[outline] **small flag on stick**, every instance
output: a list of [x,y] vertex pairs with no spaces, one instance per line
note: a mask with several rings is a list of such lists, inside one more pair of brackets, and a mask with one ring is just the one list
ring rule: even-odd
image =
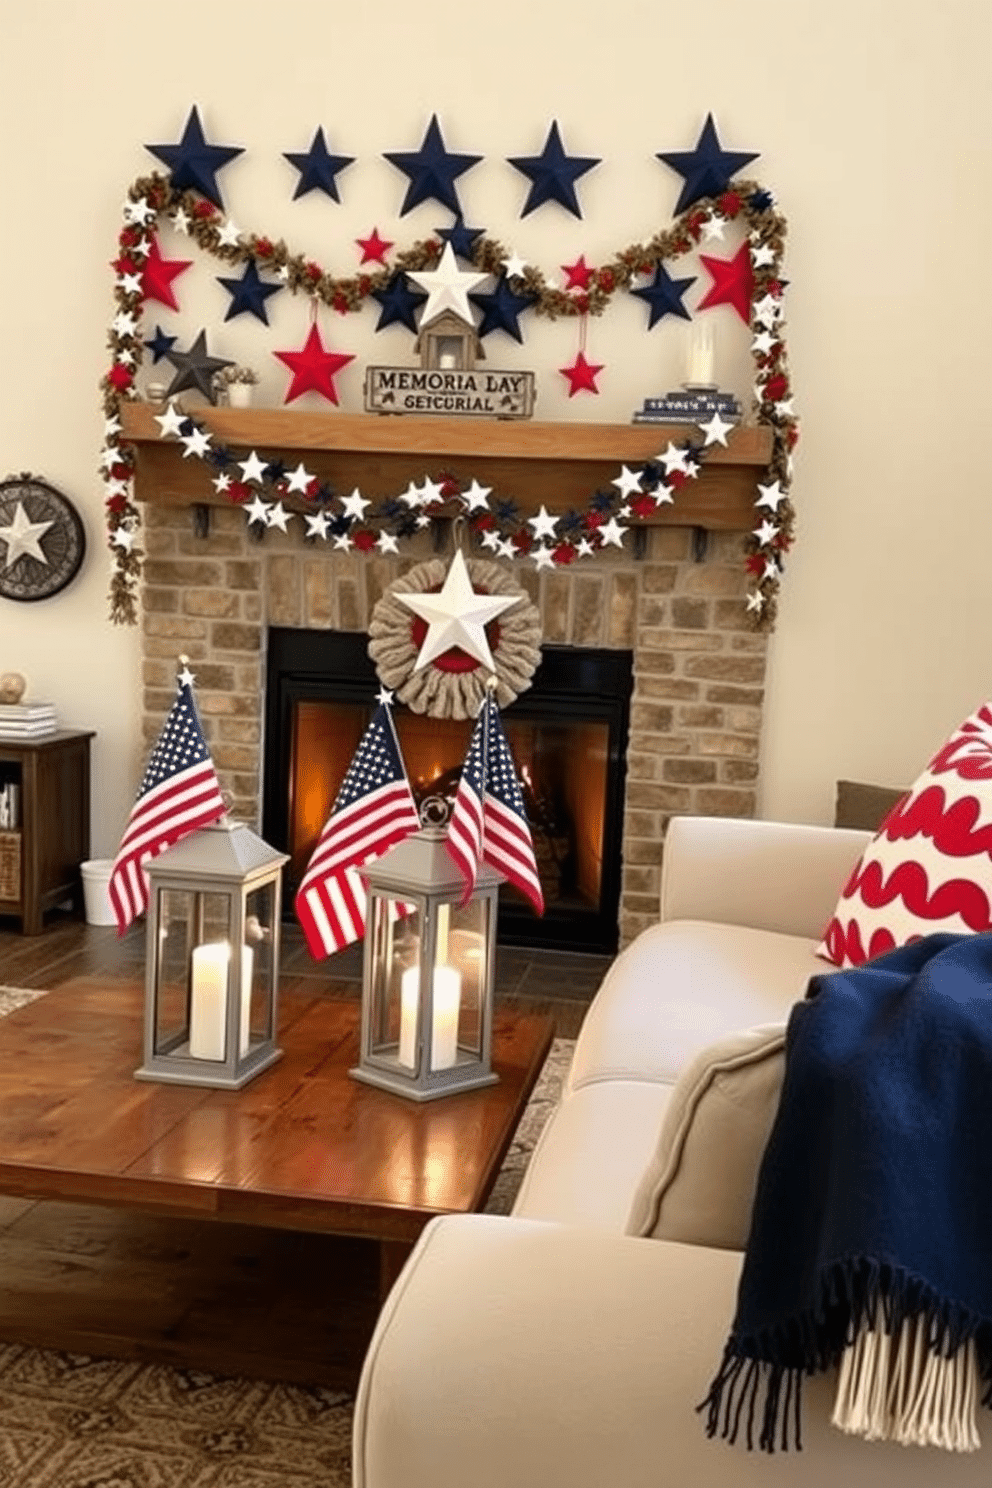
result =
[[473,733],[454,804],[446,842],[448,853],[466,880],[465,901],[473,890],[480,861],[484,861],[522,891],[539,915],[544,913],[544,901],[535,860],[532,837],[526,817],[520,786],[493,692],[488,689]]
[[360,742],[296,894],[295,909],[313,958],[321,959],[365,935],[366,891],[357,869],[374,860],[421,825],[403,763],[388,704],[382,702],[378,708]]
[[192,689],[193,676],[184,662],[177,681],[178,694],[150,757],[109,878],[109,896],[120,935],[147,907],[149,889],[143,864],[190,834],[217,821],[225,812],[225,804],[196,710]]

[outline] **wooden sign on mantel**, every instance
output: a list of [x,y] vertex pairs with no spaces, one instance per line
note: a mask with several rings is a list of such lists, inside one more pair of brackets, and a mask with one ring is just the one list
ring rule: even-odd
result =
[[364,405],[367,412],[382,414],[440,414],[448,416],[491,417],[503,419],[531,418],[536,395],[535,374],[530,371],[511,371],[437,367],[367,367],[364,388]]

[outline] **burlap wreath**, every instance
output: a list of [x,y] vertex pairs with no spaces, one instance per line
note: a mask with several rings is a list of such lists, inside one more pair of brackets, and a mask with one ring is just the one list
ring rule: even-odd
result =
[[[368,651],[383,685],[394,691],[398,699],[414,711],[438,718],[474,719],[482,703],[488,674],[482,664],[464,672],[446,671],[433,663],[414,672],[418,649],[412,638],[411,612],[394,597],[398,593],[426,592],[442,586],[449,565],[441,560],[430,560],[418,565],[389,585],[372,611]],[[489,561],[469,558],[465,562],[474,589],[491,594],[519,594],[520,603],[503,612],[495,623],[500,635],[497,643],[489,642],[496,667],[497,702],[504,707],[528,687],[541,658],[540,647],[541,630],[539,612],[526,593],[501,566]]]

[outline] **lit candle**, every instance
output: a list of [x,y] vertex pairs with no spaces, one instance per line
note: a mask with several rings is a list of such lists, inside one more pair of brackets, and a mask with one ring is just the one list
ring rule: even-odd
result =
[[[444,965],[435,967],[433,978],[434,999],[431,1053],[431,1068],[435,1070],[451,1067],[457,1063],[457,1048],[461,985],[461,975],[456,969]],[[401,978],[401,1010],[399,1060],[405,1067],[416,1068],[416,1032],[419,997],[419,967],[415,966],[404,971]]]
[[[190,1055],[195,1058],[222,1061],[225,1056],[227,1009],[227,986],[231,949],[227,942],[198,945],[192,952]],[[246,945],[242,947],[241,1022],[239,1042],[239,1057],[244,1057],[248,1051],[250,1036],[250,1017],[253,964],[253,949]]]
[[714,357],[714,341],[713,326],[710,321],[693,321],[690,331],[687,382],[687,386],[705,386],[713,384]]

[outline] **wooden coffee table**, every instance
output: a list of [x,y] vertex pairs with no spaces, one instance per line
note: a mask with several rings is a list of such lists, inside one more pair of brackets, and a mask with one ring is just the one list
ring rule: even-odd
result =
[[482,1210],[552,1042],[555,1023],[548,1017],[497,1012],[493,1028],[494,1085],[421,1105],[356,1081],[347,1072],[357,1063],[359,1008],[355,1001],[335,1000],[297,983],[280,997],[280,1061],[237,1093],[138,1081],[133,1072],[142,1062],[143,990],[137,984],[81,976],[3,1019],[0,1028],[0,1194],[116,1206],[149,1213],[367,1238],[380,1244],[380,1295],[388,1289],[421,1230],[434,1215]]

